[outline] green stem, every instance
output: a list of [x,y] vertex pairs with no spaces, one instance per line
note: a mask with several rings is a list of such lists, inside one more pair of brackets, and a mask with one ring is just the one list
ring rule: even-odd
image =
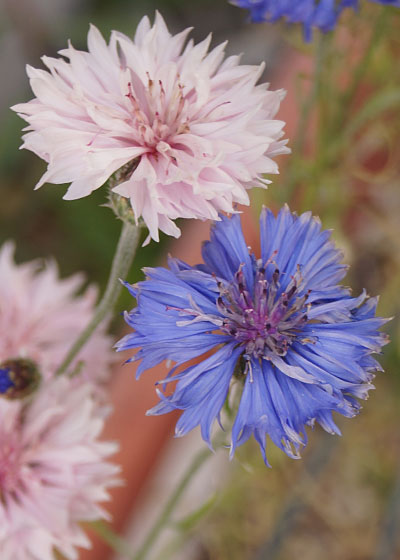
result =
[[139,239],[140,227],[128,222],[124,222],[114,257],[106,289],[99,303],[91,320],[70,349],[64,360],[56,372],[56,375],[60,375],[66,372],[74,359],[99,325],[110,311],[114,308],[122,288],[119,279],[126,279],[135,254]]
[[110,546],[110,548],[120,555],[128,558],[133,554],[128,544],[124,539],[114,532],[114,530],[102,520],[98,520],[90,523],[90,527],[95,531],[100,538]]
[[310,123],[311,113],[315,108],[315,104],[320,92],[321,84],[321,77],[326,57],[328,39],[326,34],[320,34],[315,50],[315,63],[311,88],[305,100],[302,105],[293,144],[293,154],[290,162],[288,166],[285,184],[280,189],[286,199],[285,201],[290,201],[297,183],[299,179],[298,174],[298,163],[304,159],[304,152],[307,133]]
[[373,557],[374,560],[395,560],[398,556],[399,533],[398,529],[400,521],[400,464],[397,469],[398,474],[391,492],[388,498],[387,509],[383,516],[381,532],[375,554]]
[[[384,36],[387,20],[387,9],[382,9],[370,37],[369,42],[359,63],[353,73],[353,77],[350,84],[345,91],[341,93],[339,108],[336,120],[336,128],[329,133],[330,142],[327,147],[326,160],[326,165],[330,165],[336,161],[339,157],[340,151],[348,149],[348,143],[352,138],[362,120],[366,104],[359,108],[354,104],[354,100],[363,79],[370,65],[373,56],[380,42]],[[354,109],[355,114],[350,118],[350,109]]]
[[[130,560],[144,560],[162,531],[170,522],[170,517],[186,489],[193,477],[205,462],[212,455],[208,449],[204,449],[196,455],[168,500],[163,509],[148,533],[141,548],[135,553],[130,550],[130,546],[125,539],[120,536],[108,525],[102,521],[97,521],[90,524],[92,528],[99,536],[103,540],[115,551]],[[219,442],[215,447],[219,446]]]
[[302,475],[293,488],[289,492],[288,497],[278,517],[274,528],[271,534],[266,541],[252,558],[252,560],[274,560],[280,557],[281,549],[293,533],[303,513],[306,511],[309,504],[309,497],[318,485],[320,477],[325,469],[329,464],[338,443],[338,438],[335,439],[331,434],[323,433],[321,439],[305,459],[304,468]]
[[195,456],[192,462],[189,466],[183,477],[174,490],[154,524],[147,535],[140,549],[132,556],[130,560],[144,560],[160,534],[164,528],[170,521],[170,517],[175,508],[193,477],[200,468],[205,462],[212,455],[208,449],[204,449]]
[[317,151],[311,179],[307,186],[302,204],[302,209],[306,210],[312,207],[315,201],[316,193],[321,189],[321,176],[336,165],[339,160],[341,152],[346,149],[345,136],[349,126],[347,122],[353,123],[357,117],[350,119],[350,112],[355,109],[354,101],[361,83],[370,65],[372,57],[379,43],[383,36],[386,25],[387,10],[382,9],[361,59],[354,70],[352,79],[346,90],[340,93],[338,106],[333,115],[329,115],[329,109],[333,104],[333,100],[329,101],[327,93],[331,91],[335,92],[335,88],[329,87],[329,81],[337,79],[332,71],[325,72],[326,79],[320,81],[324,86],[328,85],[327,91],[323,91],[322,87],[318,88],[319,94],[316,99],[319,121],[318,134],[316,143]]
[[342,95],[341,106],[343,111],[338,120],[338,124],[341,129],[344,119],[349,108],[364,76],[370,64],[373,55],[376,51],[377,46],[383,36],[383,33],[386,27],[387,9],[381,8],[376,24],[373,29],[368,45],[364,52],[362,58],[354,71],[352,80],[349,86]]

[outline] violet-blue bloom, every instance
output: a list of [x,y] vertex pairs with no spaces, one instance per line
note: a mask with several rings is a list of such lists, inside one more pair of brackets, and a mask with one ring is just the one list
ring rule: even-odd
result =
[[[304,37],[307,42],[312,39],[312,28],[319,28],[321,31],[326,32],[333,30],[342,11],[346,8],[351,8],[356,9],[359,4],[359,0],[232,0],[232,3],[239,7],[250,10],[250,17],[253,22],[261,22],[265,21],[274,22],[281,18],[285,18],[288,23],[303,23]],[[400,0],[370,0],[372,2],[400,7]]]
[[165,360],[175,361],[175,366],[159,384],[166,390],[169,381],[178,381],[174,390],[169,396],[158,390],[160,401],[148,414],[162,414],[178,409],[183,411],[176,427],[176,435],[180,437],[199,425],[204,439],[211,447],[211,430],[229,394],[231,385],[236,382],[241,386],[241,396],[232,430],[231,453],[252,435],[257,439],[266,463],[266,435],[291,457],[298,458],[300,449],[308,442],[305,428],[317,422],[329,433],[340,433],[332,418],[333,410],[347,417],[353,417],[360,408],[356,398],[366,399],[375,371],[382,369],[371,354],[378,352],[387,341],[387,336],[378,330],[386,321],[375,317],[377,298],[368,298],[364,291],[359,297],[352,297],[349,290],[338,283],[345,276],[347,266],[340,264],[342,255],[329,239],[331,231],[323,231],[319,220],[307,212],[297,217],[286,205],[276,217],[267,209],[263,209],[260,219],[261,239],[261,256],[257,259],[247,246],[243,236],[239,215],[224,217],[212,227],[211,240],[203,245],[204,264],[193,267],[177,259],[169,258],[169,268],[145,268],[146,280],[127,287],[139,304],[124,317],[134,331],[117,343],[117,350],[140,349],[129,361],[140,360],[136,376]]
[[11,380],[10,375],[10,369],[8,368],[1,368],[0,366],[0,394],[4,394],[12,387],[14,387],[14,382]]

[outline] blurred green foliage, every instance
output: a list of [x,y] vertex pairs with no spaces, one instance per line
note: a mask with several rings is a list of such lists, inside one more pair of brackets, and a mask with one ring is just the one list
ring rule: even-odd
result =
[[[296,211],[310,210],[321,218],[324,227],[334,227],[333,238],[345,253],[345,261],[352,265],[345,282],[357,293],[364,288],[372,295],[380,294],[379,315],[394,317],[385,329],[393,339],[380,360],[386,372],[378,375],[374,383],[376,387],[360,416],[350,421],[335,416],[344,435],[336,444],[329,465],[311,479],[308,475],[309,463],[316,451],[324,447],[327,436],[317,429],[312,433],[303,461],[291,462],[271,444],[268,453],[273,469],[267,473],[255,442],[240,449],[231,484],[221,492],[218,505],[192,536],[198,547],[200,560],[289,560],[300,558],[311,560],[394,560],[400,557],[399,531],[400,515],[398,488],[400,479],[400,320],[400,66],[400,14],[395,10],[384,11],[376,6],[363,6],[360,14],[351,14],[335,34],[319,37],[311,47],[305,48],[290,37],[291,44],[309,52],[315,59],[315,73],[300,78],[299,105],[300,116],[297,137],[291,140],[293,154],[289,156],[281,176],[266,192],[254,192],[254,217],[258,215],[261,203],[277,207],[286,201]],[[293,525],[287,521],[293,515]]]

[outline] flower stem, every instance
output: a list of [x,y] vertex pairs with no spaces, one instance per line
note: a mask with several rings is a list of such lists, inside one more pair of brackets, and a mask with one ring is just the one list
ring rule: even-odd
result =
[[107,523],[102,520],[98,520],[90,523],[91,528],[104,542],[108,544],[110,548],[120,555],[128,559],[132,553],[127,542],[114,531]]
[[[379,17],[370,36],[369,41],[359,62],[353,70],[352,78],[345,91],[336,91],[335,86],[336,75],[333,70],[335,61],[332,57],[332,51],[326,50],[324,57],[326,62],[320,74],[316,73],[319,78],[319,84],[315,84],[316,91],[315,102],[319,125],[317,130],[315,159],[313,163],[311,176],[304,194],[301,208],[305,211],[314,206],[317,194],[320,190],[323,176],[336,167],[341,157],[345,157],[346,145],[346,133],[356,119],[351,117],[352,112],[360,112],[355,103],[356,96],[370,65],[372,58],[387,27],[386,10],[382,9]],[[336,95],[340,98],[336,108],[331,111],[329,107],[335,107],[332,99]],[[329,98],[329,92],[331,92],[331,102]]]
[[359,87],[370,65],[372,57],[376,51],[377,47],[384,35],[386,29],[387,15],[387,10],[383,8],[381,10],[375,25],[374,26],[367,46],[359,63],[353,72],[353,76],[350,85],[342,95],[341,105],[343,112],[338,120],[340,128],[347,115],[346,114],[352,103]]
[[[212,454],[209,449],[204,449],[196,454],[182,478],[170,496],[166,504],[148,533],[141,547],[137,552],[132,554],[129,547],[129,543],[115,532],[110,526],[101,521],[95,522],[90,524],[91,528],[97,533],[99,537],[109,545],[114,551],[130,560],[144,560],[147,556],[162,531],[170,522],[171,515],[194,476],[201,467]],[[220,445],[216,443],[215,448]]]
[[303,473],[300,478],[296,483],[296,487],[291,490],[278,518],[271,534],[266,541],[252,558],[252,560],[274,560],[279,557],[283,545],[289,539],[297,525],[300,517],[307,509],[310,503],[310,498],[318,487],[319,478],[322,474],[324,470],[329,464],[338,443],[337,437],[336,439],[330,434],[324,433],[315,447],[304,460],[305,461]]
[[200,468],[205,462],[212,455],[208,449],[204,449],[195,456],[192,462],[189,466],[183,477],[174,490],[154,524],[148,533],[140,549],[132,556],[130,560],[144,560],[160,534],[164,528],[170,521],[171,515],[193,477]]
[[285,200],[281,200],[286,202],[291,200],[295,189],[299,181],[298,173],[298,162],[303,160],[306,143],[308,129],[310,125],[310,120],[312,113],[315,109],[315,104],[321,88],[321,78],[325,63],[328,49],[329,37],[325,34],[321,34],[318,40],[318,43],[314,51],[314,69],[310,89],[305,99],[302,104],[292,149],[293,153],[291,161],[288,164],[285,181],[281,188],[282,194]]
[[396,549],[398,552],[399,534],[398,529],[400,521],[400,464],[397,470],[398,474],[391,492],[388,498],[387,509],[383,516],[381,532],[376,551],[373,557],[374,560],[395,560],[397,556]]
[[72,346],[56,372],[56,375],[60,375],[66,372],[72,362],[96,329],[110,311],[114,308],[122,288],[118,278],[125,279],[128,273],[135,254],[139,239],[140,227],[128,222],[124,222],[123,225],[115,254],[113,260],[109,278],[105,291],[99,303],[91,320]]

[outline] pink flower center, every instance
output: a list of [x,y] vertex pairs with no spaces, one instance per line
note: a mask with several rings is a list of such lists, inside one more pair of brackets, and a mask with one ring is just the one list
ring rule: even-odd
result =
[[0,496],[15,491],[20,483],[20,474],[22,455],[22,449],[17,434],[4,433],[0,435]]
[[183,92],[183,88],[178,75],[176,80],[168,97],[161,80],[156,83],[148,77],[148,87],[143,89],[140,95],[136,93],[132,82],[128,84],[129,91],[126,97],[130,100],[133,111],[134,128],[139,135],[137,139],[140,144],[148,148],[150,153],[165,154],[171,147],[171,142],[175,136],[189,131],[188,120],[185,116],[186,112],[186,101]]

